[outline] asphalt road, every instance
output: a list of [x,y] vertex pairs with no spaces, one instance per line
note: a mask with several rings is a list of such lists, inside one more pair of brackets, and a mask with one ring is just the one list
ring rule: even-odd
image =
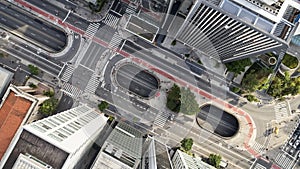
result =
[[117,70],[116,75],[116,80],[120,86],[144,98],[148,98],[153,96],[156,92],[158,89],[159,82],[157,78],[153,75],[138,67],[134,65],[128,64],[122,66]]
[[[63,20],[67,16],[68,10],[69,9],[61,8],[53,4],[46,0],[39,0],[41,1],[33,0],[24,0],[31,4],[53,15]],[[90,23],[90,22],[82,18],[71,12],[65,22],[66,22],[77,27],[78,28],[85,31],[88,27]],[[73,6],[71,7],[69,2],[64,2],[67,8],[71,9]]]
[[62,50],[66,46],[67,40],[66,34],[62,30],[55,26],[40,19],[25,11],[18,7],[13,5],[9,5],[4,2],[0,2],[0,21],[1,27],[18,36],[50,52],[58,52]]
[[3,47],[5,51],[14,56],[20,59],[26,60],[26,61],[30,62],[43,70],[55,76],[57,76],[59,73],[62,67],[57,63],[55,63],[46,58],[43,55],[37,54],[37,50],[35,49],[34,49],[28,45],[23,43],[18,40],[11,37],[9,40],[10,41],[10,45],[6,46]]

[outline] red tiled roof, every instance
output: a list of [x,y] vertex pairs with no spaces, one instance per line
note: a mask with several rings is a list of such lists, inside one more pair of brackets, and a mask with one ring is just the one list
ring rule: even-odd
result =
[[0,110],[0,159],[2,158],[11,141],[13,138],[19,127],[26,115],[32,103],[32,102],[28,100],[21,97],[15,96],[15,93],[11,90],[8,96],[4,102],[3,105]]

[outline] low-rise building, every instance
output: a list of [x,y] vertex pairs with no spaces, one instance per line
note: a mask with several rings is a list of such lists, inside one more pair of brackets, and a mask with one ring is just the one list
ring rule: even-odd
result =
[[54,169],[72,169],[80,160],[93,144],[96,139],[107,122],[107,118],[94,109],[84,105],[81,106],[77,107],[37,121],[24,126],[20,135],[15,138],[11,144],[10,151],[7,151],[6,155],[2,160],[0,164],[0,168],[12,168],[18,164],[18,158],[23,158],[27,157],[26,163],[30,163],[30,165],[35,165],[35,163],[29,160],[38,161],[49,168],[50,166]]
[[36,96],[25,92],[22,88],[14,86],[15,85],[10,85],[7,90],[2,99],[3,100],[0,105],[0,158],[2,162],[5,153],[12,151],[8,148],[14,141],[14,137],[18,137],[20,135],[22,126],[30,122],[30,118],[34,115],[34,112],[38,109],[38,105],[48,98],[44,96]]

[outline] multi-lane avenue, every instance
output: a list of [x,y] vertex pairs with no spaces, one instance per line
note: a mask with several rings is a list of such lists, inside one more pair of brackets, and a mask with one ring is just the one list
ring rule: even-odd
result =
[[67,42],[67,38],[65,32],[52,24],[38,18],[14,5],[9,5],[4,2],[0,2],[0,26],[13,34],[14,34],[50,52],[58,52],[64,49]]

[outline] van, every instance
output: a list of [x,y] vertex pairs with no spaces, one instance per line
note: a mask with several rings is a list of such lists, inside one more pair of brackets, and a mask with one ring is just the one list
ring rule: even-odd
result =
[[228,163],[226,161],[222,160],[221,161],[219,166],[222,168],[226,168],[228,165]]

